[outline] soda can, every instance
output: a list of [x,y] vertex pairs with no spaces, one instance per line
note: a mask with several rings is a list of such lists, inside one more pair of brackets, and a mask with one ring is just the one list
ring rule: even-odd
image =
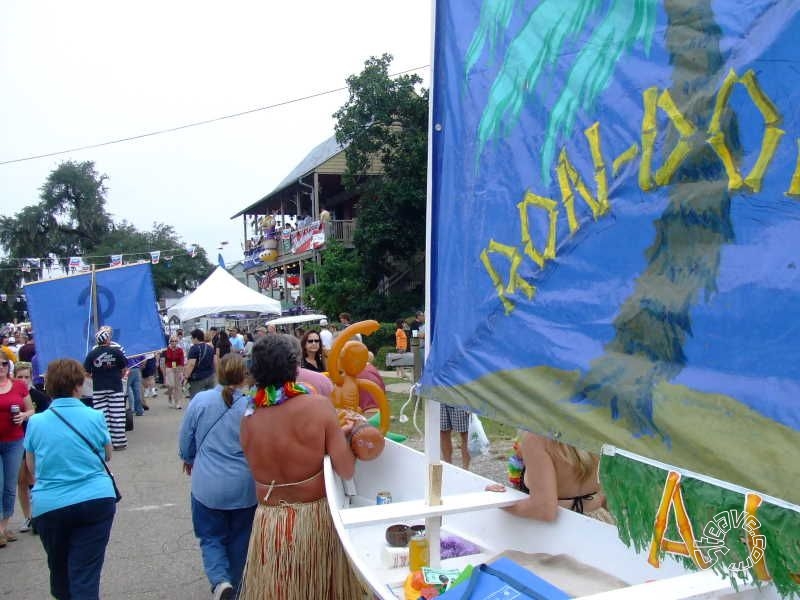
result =
[[14,404],[9,407],[12,423],[13,425],[14,417],[21,412],[20,407],[19,405]]
[[388,504],[392,503],[392,494],[388,491],[378,491],[376,498],[376,505],[381,505]]

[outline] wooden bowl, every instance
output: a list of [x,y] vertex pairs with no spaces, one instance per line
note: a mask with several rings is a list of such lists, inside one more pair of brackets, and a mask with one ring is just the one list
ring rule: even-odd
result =
[[386,541],[390,547],[407,547],[411,534],[411,530],[409,526],[404,524],[395,524],[387,527],[385,534]]

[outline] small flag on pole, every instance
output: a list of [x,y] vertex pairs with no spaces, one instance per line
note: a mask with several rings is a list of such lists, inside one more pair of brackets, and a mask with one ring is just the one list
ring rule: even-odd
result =
[[69,260],[68,266],[73,269],[76,269],[81,266],[81,262],[82,262],[80,257],[70,257]]
[[110,266],[113,267],[117,267],[122,266],[122,254],[116,254],[110,256]]
[[153,264],[158,264],[160,259],[160,251],[152,251],[154,252],[150,252],[151,262]]
[[218,253],[218,262],[219,266],[225,269],[225,263],[221,253]]

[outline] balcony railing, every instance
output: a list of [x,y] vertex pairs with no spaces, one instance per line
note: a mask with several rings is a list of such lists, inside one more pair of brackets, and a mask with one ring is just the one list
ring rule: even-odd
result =
[[267,266],[282,262],[282,258],[288,256],[295,257],[313,250],[324,250],[325,244],[330,240],[337,240],[347,247],[352,247],[356,220],[335,220],[324,223],[317,221],[308,226],[297,229],[292,229],[265,231],[257,238],[246,241],[246,247],[244,255],[244,267],[248,270]]

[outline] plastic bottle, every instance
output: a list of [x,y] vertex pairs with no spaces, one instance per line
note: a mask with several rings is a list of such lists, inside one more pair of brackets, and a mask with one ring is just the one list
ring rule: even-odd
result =
[[427,537],[426,532],[423,530],[416,533],[409,541],[409,568],[411,572],[419,570],[424,566],[429,566],[430,562],[429,555],[429,541]]

